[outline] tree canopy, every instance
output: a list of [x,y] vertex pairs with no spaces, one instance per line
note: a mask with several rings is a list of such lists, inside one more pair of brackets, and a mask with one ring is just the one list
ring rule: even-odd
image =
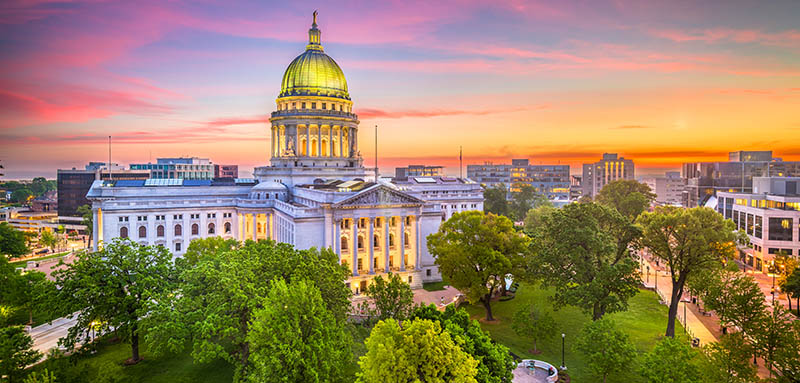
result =
[[515,222],[522,221],[525,219],[529,210],[537,208],[541,206],[553,206],[544,195],[540,193],[530,184],[519,183],[512,186],[512,199],[510,205],[510,215]]
[[634,180],[615,180],[605,185],[596,196],[595,201],[599,203],[613,208],[629,220],[633,221],[643,212],[647,210],[656,196],[652,191],[649,186]]
[[0,222],[0,256],[6,255],[10,258],[14,258],[27,253],[30,251],[27,246],[27,241],[24,234],[6,222]]
[[507,196],[508,191],[505,185],[501,183],[494,186],[485,188],[484,193],[484,212],[499,215],[508,216],[510,213],[510,208]]
[[738,332],[724,335],[716,342],[711,343],[704,348],[705,355],[710,366],[703,371],[709,382],[728,383],[748,383],[757,381],[756,369],[751,361],[754,350],[742,334]]
[[377,320],[383,320],[391,318],[401,321],[408,317],[413,309],[414,303],[413,299],[414,295],[410,287],[399,275],[390,272],[385,280],[381,275],[374,277],[363,293],[371,299],[364,302],[364,310]]
[[718,273],[708,273],[717,276],[710,284],[702,295],[703,301],[708,308],[715,311],[722,326],[735,326],[746,332],[752,331],[764,317],[766,307],[763,293],[753,277],[737,271],[724,270]]
[[0,327],[0,377],[5,376],[8,382],[12,382],[21,381],[25,374],[24,370],[27,366],[36,362],[42,358],[42,354],[32,349],[34,344],[32,339],[24,330],[21,326],[10,326],[6,327]]
[[546,338],[550,338],[555,334],[556,326],[555,320],[549,313],[538,308],[533,303],[527,303],[519,306],[518,310],[514,313],[513,318],[512,328],[517,335],[532,340],[533,346],[532,353],[539,353],[537,345],[538,341]]
[[359,383],[398,383],[413,382],[444,383],[448,382],[461,383],[477,382],[475,378],[478,362],[467,353],[455,342],[449,332],[443,330],[438,322],[422,319],[417,319],[404,323],[404,329],[393,319],[378,322],[365,342],[367,350],[366,354],[360,358],[359,364],[361,368],[358,378]]
[[254,310],[247,338],[250,347],[252,370],[248,377],[250,382],[307,382],[311,383],[330,382],[352,382],[354,377],[347,375],[346,371],[353,358],[350,335],[343,329],[343,323],[336,320],[326,307],[319,290],[313,282],[302,279],[288,283],[282,279],[271,280],[269,289],[261,307]]
[[469,301],[473,303],[481,302],[484,306],[487,320],[493,320],[491,309],[491,300],[493,295],[505,282],[505,276],[512,272],[512,258],[521,256],[526,249],[528,239],[514,229],[513,223],[506,217],[475,211],[469,211],[455,214],[441,225],[438,232],[427,237],[428,248],[435,257],[435,262],[445,281],[465,294]]
[[82,219],[82,223],[86,228],[86,233],[91,237],[93,234],[93,214],[91,206],[87,204],[77,207],[77,213],[81,215]]
[[636,349],[630,341],[627,334],[617,328],[613,321],[605,318],[588,323],[582,330],[573,347],[578,352],[585,356],[589,367],[594,374],[601,376],[604,383],[609,375],[627,369],[637,356]]
[[675,331],[675,320],[679,303],[687,280],[692,273],[701,273],[715,267],[724,259],[732,258],[736,252],[733,222],[725,219],[717,212],[709,208],[702,207],[687,209],[665,206],[656,208],[654,212],[644,212],[637,220],[643,231],[641,242],[653,257],[665,263],[669,269],[672,283],[672,290],[668,315],[666,335],[673,338]]
[[140,320],[148,314],[147,305],[157,298],[163,298],[162,293],[171,291],[171,286],[174,276],[171,254],[164,247],[141,245],[126,239],[117,239],[107,244],[98,252],[80,254],[75,261],[64,268],[53,272],[60,290],[51,303],[58,314],[65,315],[77,312],[76,325],[70,328],[67,337],[61,340],[66,346],[72,348],[77,344],[89,341],[90,330],[98,328],[102,330],[113,329],[124,339],[130,341],[132,354],[129,361],[135,363],[140,360],[139,349]]
[[670,337],[665,337],[657,343],[655,347],[649,352],[643,356],[640,365],[640,373],[645,379],[647,383],[672,383],[676,382],[687,383],[695,383],[700,382],[701,377],[696,358],[697,354],[689,345],[687,341]]
[[640,233],[637,228],[613,209],[595,203],[569,204],[568,206],[545,212],[540,218],[541,224],[536,225],[532,233],[531,254],[524,275],[542,281],[546,286],[555,288],[554,302],[555,306],[573,305],[592,315],[593,320],[601,318],[605,313],[626,310],[628,299],[638,293],[639,276],[637,272],[638,265],[629,254],[628,245]]

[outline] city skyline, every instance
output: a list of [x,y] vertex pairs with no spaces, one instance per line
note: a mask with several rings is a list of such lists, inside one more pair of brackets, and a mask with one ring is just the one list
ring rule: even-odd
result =
[[323,47],[344,69],[361,123],[360,148],[368,167],[374,163],[374,125],[379,125],[379,163],[383,173],[414,163],[445,166],[450,174],[457,173],[459,145],[464,147],[464,165],[529,157],[532,164],[570,164],[573,175],[580,172],[580,164],[597,161],[604,152],[615,152],[636,162],[637,176],[677,169],[683,161],[725,161],[730,150],[770,150],[785,160],[800,160],[800,31],[796,30],[797,3],[768,3],[665,4],[617,1],[586,6],[522,2],[495,5],[481,2],[392,5],[356,3],[341,7],[312,3],[250,3],[193,5],[178,3],[61,3],[17,1],[0,8],[0,26],[3,32],[0,138],[6,178],[53,177],[57,168],[82,167],[87,161],[106,161],[108,135],[114,136],[112,161],[125,164],[181,155],[211,158],[214,162],[238,164],[243,172],[269,162],[269,113],[274,110],[278,83],[288,62],[303,50],[311,11],[318,8]]

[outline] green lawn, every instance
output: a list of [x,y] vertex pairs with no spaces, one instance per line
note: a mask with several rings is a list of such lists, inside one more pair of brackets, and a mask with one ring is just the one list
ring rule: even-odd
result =
[[424,282],[423,289],[427,291],[437,291],[444,290],[444,289],[447,284],[444,281],[425,283]]
[[10,262],[10,266],[11,265],[15,267],[24,267],[26,266],[28,261],[41,261],[58,257],[63,256],[70,253],[70,251],[64,251],[66,252],[62,252],[49,255],[41,257],[35,258],[26,259],[21,261]]
[[[550,298],[551,292],[523,283],[514,299],[504,302],[493,302],[493,316],[500,321],[495,324],[481,324],[483,329],[487,330],[496,341],[509,347],[511,351],[523,358],[527,358],[543,360],[557,366],[561,365],[561,333],[566,334],[566,348],[565,353],[566,365],[573,382],[581,383],[598,381],[597,377],[592,376],[588,371],[580,355],[572,352],[571,345],[584,325],[592,320],[590,316],[573,307],[565,307],[553,312]],[[650,351],[665,331],[667,319],[667,307],[660,304],[654,292],[641,290],[638,294],[629,301],[629,311],[607,315],[622,329],[627,332],[640,353]],[[557,323],[557,333],[550,338],[539,342],[539,349],[543,352],[537,355],[531,354],[532,342],[516,335],[511,327],[511,319],[515,310],[525,302],[533,302],[541,309],[551,311]],[[631,371],[609,377],[608,383],[621,382],[643,382],[636,372],[637,366],[631,366]],[[485,318],[484,307],[471,305],[466,307],[474,319]],[[678,326],[678,331],[682,331],[682,327]]]

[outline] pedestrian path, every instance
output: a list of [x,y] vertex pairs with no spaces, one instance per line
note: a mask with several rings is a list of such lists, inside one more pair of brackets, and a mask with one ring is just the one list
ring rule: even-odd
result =
[[59,340],[67,335],[69,329],[76,324],[76,320],[71,317],[63,317],[55,320],[50,324],[45,324],[32,328],[29,334],[34,342],[34,349],[46,355],[50,350],[57,347]]

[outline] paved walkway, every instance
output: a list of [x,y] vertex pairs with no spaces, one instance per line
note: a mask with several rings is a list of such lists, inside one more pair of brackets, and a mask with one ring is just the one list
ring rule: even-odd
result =
[[59,339],[66,336],[70,327],[71,327],[76,323],[75,319],[69,318],[60,318],[53,321],[52,324],[44,324],[31,329],[30,334],[34,342],[34,349],[41,352],[46,355],[49,350],[57,347]]

